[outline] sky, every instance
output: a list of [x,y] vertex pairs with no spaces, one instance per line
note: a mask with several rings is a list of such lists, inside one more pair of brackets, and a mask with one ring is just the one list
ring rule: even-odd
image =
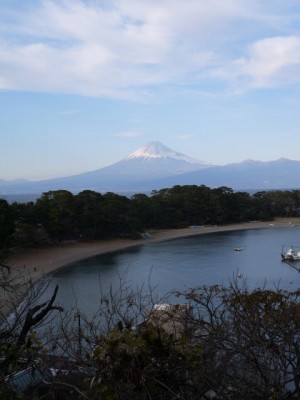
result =
[[287,158],[300,161],[300,0],[25,0],[0,0],[0,179],[8,180],[21,179],[39,180],[71,175],[101,168],[119,161],[138,148],[152,141],[158,141],[175,150],[210,164],[224,165],[249,159],[266,161]]

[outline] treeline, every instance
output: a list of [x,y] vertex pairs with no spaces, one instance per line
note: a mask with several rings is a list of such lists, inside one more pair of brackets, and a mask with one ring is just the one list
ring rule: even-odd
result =
[[87,189],[77,194],[64,190],[44,192],[35,202],[8,204],[7,200],[0,200],[0,248],[15,246],[34,246],[66,240],[89,239],[97,239],[120,236],[133,236],[142,231],[149,229],[155,229],[178,228],[193,225],[218,225],[256,220],[270,220],[275,217],[295,217],[300,215],[300,190],[258,192],[252,195],[247,192],[236,192],[227,187],[211,188],[204,186],[189,185],[183,186],[178,185],[173,187],[154,191],[149,196],[145,194],[135,194],[130,198],[110,192],[102,194]]

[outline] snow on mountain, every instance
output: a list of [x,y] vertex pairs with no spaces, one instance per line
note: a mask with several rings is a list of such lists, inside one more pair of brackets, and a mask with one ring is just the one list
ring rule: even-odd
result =
[[150,142],[150,143],[139,148],[120,161],[107,167],[103,168],[101,173],[120,177],[122,176],[127,179],[137,179],[141,182],[156,177],[163,177],[180,174],[209,167],[209,165],[178,152],[171,149],[159,142]]
[[151,142],[135,151],[120,161],[106,167],[76,175],[35,182],[4,182],[0,180],[0,194],[42,193],[51,190],[63,189],[78,192],[88,189],[103,192],[111,191],[116,193],[125,192],[148,192],[152,190],[180,185],[206,185],[210,187],[228,186],[234,189],[257,189],[300,188],[300,161],[295,161],[284,159],[267,162],[248,160],[238,163],[221,166],[209,165],[173,150],[158,142]]
[[154,141],[146,145],[141,147],[124,158],[124,161],[128,160],[139,159],[149,160],[154,159],[161,159],[172,158],[172,159],[184,161],[188,163],[196,164],[200,164],[204,165],[205,163],[193,158],[189,157],[182,153],[173,150],[164,145],[160,142]]

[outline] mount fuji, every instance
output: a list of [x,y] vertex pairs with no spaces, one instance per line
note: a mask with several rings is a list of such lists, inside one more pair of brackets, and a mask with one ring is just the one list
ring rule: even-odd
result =
[[171,149],[159,142],[152,142],[135,151],[120,161],[100,169],[76,175],[53,179],[34,182],[21,180],[9,181],[0,180],[0,195],[25,194],[40,194],[47,191],[64,189],[75,193],[85,190],[93,190],[99,192],[132,193],[148,193],[154,190],[171,187],[175,185],[205,185],[209,187],[227,186],[235,190],[249,190],[300,189],[300,161],[289,160],[284,158],[274,161],[265,162],[249,160],[238,163],[221,166],[211,165],[192,158]]
[[113,175],[117,174],[129,178],[135,178],[150,179],[159,178],[181,174],[188,172],[199,170],[210,166],[202,162],[185,155],[169,148],[161,143],[156,141],[143,146],[127,156],[122,160],[110,166],[106,167],[101,170],[101,174],[106,173]]
[[41,181],[11,182],[0,180],[0,194],[23,193],[41,193],[45,191],[63,189],[78,192],[87,189],[93,190],[101,192],[110,191],[118,192],[147,191],[152,190],[149,183],[154,180],[166,178],[200,170],[205,168],[209,168],[210,165],[171,149],[161,143],[156,141],[148,144],[138,149],[120,161],[106,167],[93,171],[71,176]]

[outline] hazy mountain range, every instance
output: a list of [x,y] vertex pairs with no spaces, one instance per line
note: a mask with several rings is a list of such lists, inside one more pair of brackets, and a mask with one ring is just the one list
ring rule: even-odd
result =
[[158,142],[152,142],[138,149],[117,163],[97,170],[76,175],[41,181],[34,181],[18,180],[10,181],[0,180],[0,194],[9,194],[40,193],[51,190],[65,189],[75,193],[87,189],[103,192],[111,191],[116,193],[125,192],[147,192],[177,185],[184,185],[188,184],[205,185],[211,187],[227,186],[235,190],[259,190],[282,189],[300,189],[300,161],[295,161],[282,158],[275,161],[265,162],[249,160],[238,163],[221,166],[210,165],[173,150]]

